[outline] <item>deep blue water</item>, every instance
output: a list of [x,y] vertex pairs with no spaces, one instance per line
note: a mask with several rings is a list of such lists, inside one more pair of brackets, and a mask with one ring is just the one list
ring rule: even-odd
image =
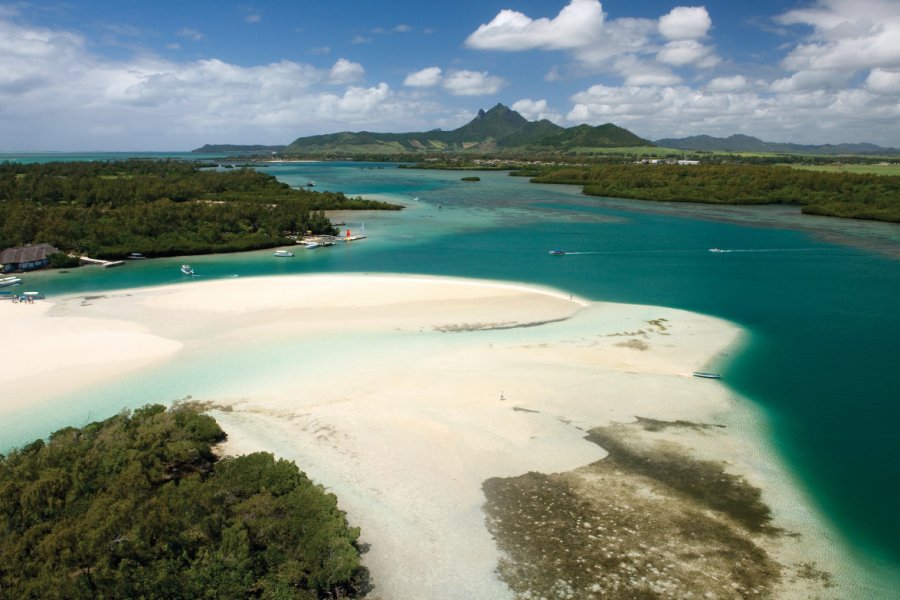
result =
[[[750,331],[749,344],[735,360],[721,366],[725,380],[737,393],[758,403],[768,417],[774,444],[817,502],[862,557],[876,561],[884,573],[900,574],[900,441],[895,429],[900,421],[900,261],[855,248],[822,242],[807,232],[709,220],[695,210],[694,218],[648,211],[645,204],[613,202],[582,197],[574,187],[540,186],[500,173],[477,173],[483,181],[473,184],[459,182],[466,173],[405,170],[389,164],[380,169],[349,163],[299,163],[269,166],[266,171],[295,186],[313,179],[318,189],[392,196],[411,205],[405,212],[347,215],[348,226],[358,229],[363,219],[370,238],[357,244],[299,253],[293,260],[274,260],[268,252],[190,258],[200,278],[284,273],[378,271],[434,274],[521,281],[553,286],[591,299],[670,306],[724,317]],[[110,270],[90,269],[30,276],[29,288],[38,288],[50,295],[181,281],[177,266],[183,259],[159,259]],[[547,255],[551,247],[573,252],[560,258]],[[714,246],[730,252],[709,253]],[[847,222],[847,228],[867,225]]]

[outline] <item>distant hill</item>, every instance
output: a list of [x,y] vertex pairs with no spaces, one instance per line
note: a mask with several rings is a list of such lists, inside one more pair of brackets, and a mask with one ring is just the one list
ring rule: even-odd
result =
[[285,154],[391,154],[437,152],[455,152],[536,151],[547,152],[564,151],[578,147],[615,147],[650,146],[652,143],[612,124],[595,127],[584,125],[566,129],[547,120],[529,121],[517,112],[499,103],[488,111],[480,110],[474,120],[452,131],[433,130],[426,132],[394,133],[347,132],[298,138],[285,149]]
[[866,154],[872,155],[900,153],[897,148],[885,148],[872,144],[863,143],[849,144],[803,145],[799,144],[767,142],[751,136],[736,134],[725,138],[720,138],[704,135],[692,136],[684,138],[673,138],[659,139],[654,142],[657,146],[682,150],[701,151],[778,153],[787,154],[806,154],[839,155]]
[[224,153],[228,154],[235,153],[252,153],[256,154],[269,153],[282,153],[286,147],[285,145],[243,145],[221,144],[217,145],[211,144],[207,144],[199,148],[192,150],[193,153],[200,153],[219,154]]

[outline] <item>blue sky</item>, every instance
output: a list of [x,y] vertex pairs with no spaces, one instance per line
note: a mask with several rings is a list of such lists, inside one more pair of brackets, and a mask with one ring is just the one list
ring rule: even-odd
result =
[[744,133],[770,140],[808,143],[871,142],[900,148],[900,0],[713,0],[703,3],[654,0],[584,0],[330,1],[232,3],[228,0],[0,2],[0,151],[51,150],[183,150],[209,143],[288,143],[299,136],[348,130],[410,131],[461,126],[479,110],[502,101],[530,119],[547,118],[563,126],[612,122],[647,138]]

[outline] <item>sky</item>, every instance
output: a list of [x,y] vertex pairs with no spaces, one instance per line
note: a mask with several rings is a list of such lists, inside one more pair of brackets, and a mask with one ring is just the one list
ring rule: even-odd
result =
[[545,118],[563,126],[614,123],[646,138],[747,134],[769,141],[807,143],[867,142],[900,148],[900,0],[709,0],[705,3],[655,0],[393,0],[187,1],[0,0],[0,151],[186,151],[207,143],[286,144],[301,136],[342,131],[404,132],[455,128],[500,102],[531,120]]

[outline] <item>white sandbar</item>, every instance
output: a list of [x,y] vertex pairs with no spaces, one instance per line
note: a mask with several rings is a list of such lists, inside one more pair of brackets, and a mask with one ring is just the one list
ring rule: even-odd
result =
[[[476,600],[513,597],[494,572],[500,555],[484,525],[482,482],[490,477],[570,470],[604,457],[604,450],[582,439],[586,429],[640,416],[668,420],[707,421],[730,410],[734,403],[722,384],[689,376],[727,351],[739,337],[740,329],[722,320],[668,308],[586,302],[552,290],[493,282],[431,277],[371,275],[277,277],[199,282],[109,293],[90,301],[75,297],[28,307],[0,303],[0,328],[14,337],[19,352],[8,358],[0,382],[18,392],[0,401],[0,416],[20,402],[41,402],[72,388],[169,360],[185,362],[217,352],[255,354],[274,344],[288,349],[279,375],[262,378],[246,371],[231,374],[246,392],[233,397],[194,397],[226,408],[213,413],[230,436],[222,451],[235,454],[263,449],[297,462],[312,478],[335,492],[352,525],[362,527],[362,541],[371,546],[364,558],[376,587],[371,597],[395,600],[432,598]],[[713,450],[739,466],[751,462],[740,442],[719,440]]]

